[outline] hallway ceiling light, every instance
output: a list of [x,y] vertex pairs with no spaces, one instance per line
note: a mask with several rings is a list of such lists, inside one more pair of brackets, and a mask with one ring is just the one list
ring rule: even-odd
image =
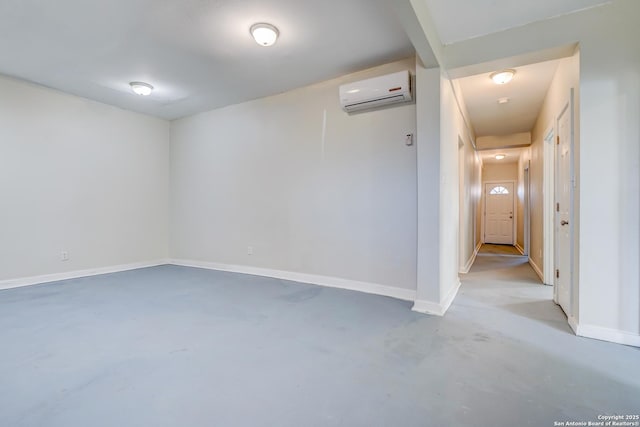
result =
[[506,69],[504,70],[495,72],[490,75],[490,78],[495,82],[493,83],[501,85],[509,83],[513,78],[516,72],[515,70],[511,69]]
[[274,26],[270,24],[266,23],[256,23],[250,27],[250,32],[257,43],[262,46],[269,46],[274,45],[279,35],[278,29]]
[[498,104],[505,104],[509,102],[509,98],[505,97],[504,98],[500,98],[497,100]]
[[505,158],[507,156],[504,154],[498,154],[494,156],[496,160],[501,160]]
[[151,94],[153,90],[153,86],[147,83],[141,82],[131,82],[130,85],[133,91],[134,92],[139,95],[143,96],[147,96]]

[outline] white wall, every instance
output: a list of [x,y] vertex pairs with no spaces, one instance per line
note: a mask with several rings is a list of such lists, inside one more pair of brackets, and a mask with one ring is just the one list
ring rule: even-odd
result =
[[416,64],[416,86],[417,98],[416,102],[417,128],[417,189],[418,207],[417,284],[417,300],[412,310],[423,312],[436,313],[441,311],[440,272],[440,249],[439,244],[440,222],[440,165],[441,135],[440,130],[441,120],[440,101],[441,74],[439,68],[426,69],[418,58]]
[[[451,82],[437,68],[425,69],[418,60],[416,73],[418,94],[417,106],[418,130],[418,268],[417,298],[413,310],[433,314],[444,314],[455,296],[460,283],[458,275],[460,265],[459,254],[466,251],[459,251],[460,223],[467,224],[469,228],[462,232],[465,237],[472,234],[473,218],[468,218],[473,209],[473,203],[465,209],[464,218],[460,218],[459,169],[459,139],[465,144],[464,163],[472,163],[479,160],[471,148],[471,137],[464,123],[462,108],[456,102]],[[479,171],[469,170],[469,181],[480,183]],[[471,247],[473,238],[469,238],[463,245]],[[473,190],[467,198],[473,201]]]
[[[277,95],[219,109],[171,122],[171,254],[173,258],[335,277],[416,290],[417,191],[416,186],[416,147],[405,146],[405,133],[416,133],[416,107],[412,104],[348,116],[339,106],[338,86],[344,83],[406,69],[414,70],[413,58]],[[253,247],[253,255],[248,254],[248,246]]]
[[[567,88],[576,87],[577,121],[574,128],[576,143],[576,187],[575,207],[578,214],[574,219],[576,238],[573,307],[573,316],[578,324],[578,334],[608,340],[640,345],[640,212],[640,77],[640,53],[636,42],[640,37],[640,29],[636,22],[640,12],[640,2],[624,0],[614,2],[605,8],[586,12],[580,15],[581,23],[574,25],[563,25],[563,29],[582,28],[579,35],[571,34],[567,35],[579,41],[579,55],[574,56],[563,77],[562,70],[558,70],[555,80],[562,80],[559,96],[550,91],[547,104],[556,106],[568,99]],[[541,159],[541,133],[544,126],[541,122],[536,128],[532,153],[532,170],[536,157]],[[552,108],[553,114],[540,114],[546,124],[558,114],[557,108]],[[579,85],[574,76],[579,65]],[[532,238],[535,233],[532,211]]]
[[613,2],[610,15],[595,17],[588,24],[588,31],[580,41],[580,97],[578,201],[580,216],[577,232],[579,236],[579,334],[615,339],[640,346],[640,119],[640,51],[636,42],[640,39],[640,27],[637,23],[640,12],[640,2],[634,1]]
[[[479,154],[474,147],[475,136],[472,128],[468,127],[468,112],[462,96],[458,81],[452,80],[451,87],[455,93],[445,98],[453,102],[445,106],[447,110],[443,113],[447,118],[447,131],[445,138],[450,138],[456,134],[458,139],[458,170],[459,192],[459,219],[458,268],[460,273],[468,272],[475,258],[477,247],[480,241],[480,228],[476,226],[476,216],[480,213],[479,204],[481,196],[482,166]],[[458,95],[453,99],[454,94]]]
[[[517,234],[516,242],[517,246],[523,250],[525,250],[525,211],[526,207],[525,202],[525,170],[529,165],[531,154],[530,146],[525,149],[523,149],[517,163],[517,210],[516,214],[517,222]],[[529,171],[529,176],[531,176],[531,171]],[[530,211],[532,209],[530,205]]]
[[462,139],[464,145],[459,148],[460,154],[462,160],[460,165],[459,176],[461,193],[459,198],[460,202],[459,233],[459,271],[463,273],[467,273],[475,259],[477,245],[480,241],[480,228],[476,228],[476,216],[481,212],[478,208],[481,194],[481,165],[480,158],[469,140],[466,141]]
[[[464,121],[463,112],[460,105],[456,101],[454,89],[449,79],[442,77],[441,82],[441,120],[440,193],[440,248],[441,294],[443,298],[448,299],[457,289],[460,283],[458,274],[460,270],[460,252],[464,253],[468,261],[474,248],[473,247],[470,228],[474,222],[470,220],[471,193],[459,198],[459,139],[465,144],[465,163],[472,163],[471,142],[472,137]],[[462,206],[465,217],[460,221],[460,199],[470,204],[470,206]],[[470,179],[474,174],[472,170],[468,170]],[[461,251],[459,247],[461,241],[465,248]],[[461,230],[460,222],[465,225]],[[459,256],[450,256],[455,253]]]
[[483,182],[490,181],[517,181],[518,177],[518,162],[512,162],[510,163],[485,163],[483,168],[482,175]]
[[481,136],[476,139],[477,148],[480,150],[485,150],[502,148],[524,146],[529,146],[531,143],[531,132],[523,132],[514,134],[493,136]]
[[[166,258],[168,250],[167,216],[169,169],[169,122],[119,109],[4,77],[0,77],[0,254],[0,280],[49,274],[147,261]],[[68,251],[70,259],[62,263],[60,251]]]
[[[530,151],[531,164],[530,168],[531,190],[531,242],[530,255],[531,261],[541,272],[544,267],[544,252],[543,205],[544,141],[548,131],[556,128],[558,116],[569,101],[570,92],[573,87],[576,95],[576,116],[579,117],[579,92],[580,54],[577,52],[571,57],[561,59],[544,101],[542,108],[532,131],[532,145]],[[579,153],[579,124],[577,120],[574,130],[575,134],[576,154]],[[576,285],[574,304],[574,309],[578,305]]]

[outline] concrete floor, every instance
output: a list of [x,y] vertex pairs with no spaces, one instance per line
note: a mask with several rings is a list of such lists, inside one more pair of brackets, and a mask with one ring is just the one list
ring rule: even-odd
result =
[[478,252],[483,253],[501,255],[509,255],[522,256],[522,254],[517,250],[515,246],[511,245],[497,244],[483,244]]
[[350,426],[552,426],[554,421],[595,420],[598,414],[627,414],[640,412],[640,350],[633,348],[573,336],[561,312],[551,301],[551,288],[538,284],[534,273],[522,258],[481,254],[471,273],[465,276],[460,294],[444,319],[410,312],[411,303],[383,297],[252,276],[172,266],[164,266],[9,290],[0,292],[0,425],[5,426],[95,427],[102,426]]

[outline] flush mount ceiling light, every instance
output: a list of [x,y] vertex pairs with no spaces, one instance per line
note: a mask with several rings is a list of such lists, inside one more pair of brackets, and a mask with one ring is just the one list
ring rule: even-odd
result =
[[505,104],[509,102],[509,98],[505,97],[504,98],[500,98],[497,100],[498,104]]
[[270,24],[266,23],[256,23],[250,27],[250,32],[257,43],[262,46],[269,46],[274,45],[279,35],[278,29],[274,26]]
[[143,96],[147,96],[151,94],[153,90],[153,86],[147,83],[141,82],[131,82],[130,85],[133,92],[139,95]]
[[509,83],[513,78],[516,72],[515,70],[511,69],[506,69],[504,70],[495,72],[490,75],[490,77],[494,82],[496,84],[501,85]]
[[504,154],[498,154],[494,156],[496,160],[501,160],[505,158],[507,156]]

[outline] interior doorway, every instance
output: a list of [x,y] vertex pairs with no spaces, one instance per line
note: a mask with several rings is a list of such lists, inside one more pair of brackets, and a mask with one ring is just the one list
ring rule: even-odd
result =
[[514,245],[515,229],[515,224],[514,213],[516,208],[515,204],[514,189],[514,182],[510,181],[504,181],[502,182],[484,182],[484,189],[485,211],[484,220],[484,242],[491,244],[499,244]]
[[555,275],[554,279],[555,299],[568,317],[572,317],[573,275],[572,261],[574,249],[573,244],[573,189],[575,181],[573,175],[574,152],[573,145],[573,90],[569,100],[558,116],[557,123],[557,134],[555,148],[555,175],[554,182],[555,206],[553,239],[554,243],[554,263]]
[[[502,274],[527,276],[533,286],[552,285],[539,290],[540,294],[548,297],[542,306],[565,312],[571,325],[577,306],[577,285],[574,276],[576,238],[573,227],[577,217],[574,193],[577,182],[574,167],[574,143],[578,145],[576,130],[579,111],[574,110],[574,95],[579,83],[579,50],[572,55],[504,70],[510,77],[507,82],[496,82],[492,77],[497,71],[459,77],[453,84],[461,98],[460,104],[466,111],[474,138],[471,142],[480,159],[481,179],[476,188],[470,190],[461,185],[461,191],[479,194],[477,221],[480,244],[476,250],[476,261],[482,261],[480,269],[485,276],[495,275],[497,281]],[[508,60],[496,61],[495,67],[504,67]],[[476,263],[468,270],[473,274]],[[460,168],[465,164],[459,160]]]
[[528,159],[524,165],[523,174],[523,196],[524,213],[523,211],[524,222],[523,227],[524,231],[523,240],[524,244],[523,249],[523,255],[530,257],[531,224],[531,216],[530,173],[530,162]]

